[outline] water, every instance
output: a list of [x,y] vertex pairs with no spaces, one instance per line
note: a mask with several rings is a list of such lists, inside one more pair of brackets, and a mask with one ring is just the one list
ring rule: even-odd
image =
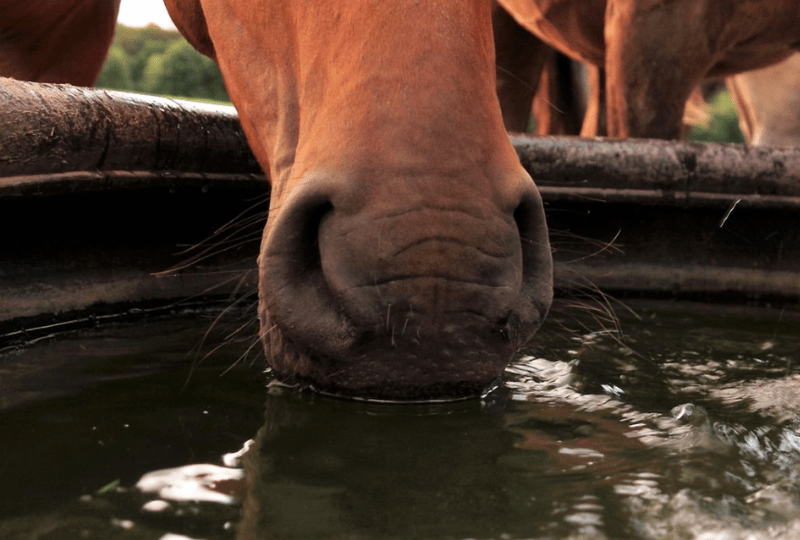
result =
[[[800,317],[777,309],[737,309],[689,304],[631,304],[633,312],[617,308],[619,333],[614,322],[597,323],[590,313],[569,309],[553,314],[537,340],[508,370],[506,384],[481,400],[439,405],[369,405],[300,394],[268,383],[261,360],[252,356],[236,363],[252,341],[229,344],[197,365],[194,352],[213,320],[202,313],[74,333],[0,355],[0,539],[130,538],[135,539],[227,538],[368,539],[644,539],[755,540],[800,537]],[[205,339],[215,344],[227,331],[218,324],[219,334]]]

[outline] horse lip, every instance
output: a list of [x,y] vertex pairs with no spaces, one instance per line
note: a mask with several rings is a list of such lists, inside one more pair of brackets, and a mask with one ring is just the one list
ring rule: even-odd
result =
[[461,284],[467,286],[473,286],[477,288],[484,288],[493,290],[502,289],[507,289],[511,291],[512,287],[508,285],[496,285],[471,279],[460,278],[456,276],[445,274],[411,274],[399,273],[395,275],[387,275],[368,283],[354,285],[349,288],[350,290],[373,287],[379,287],[404,282],[419,280],[430,280]]
[[499,252],[494,253],[483,247],[471,244],[463,240],[454,237],[446,236],[428,236],[423,238],[412,241],[394,251],[391,256],[395,257],[399,256],[408,251],[430,243],[439,244],[448,244],[458,246],[468,250],[474,250],[479,254],[486,257],[499,259],[507,257],[511,254]]

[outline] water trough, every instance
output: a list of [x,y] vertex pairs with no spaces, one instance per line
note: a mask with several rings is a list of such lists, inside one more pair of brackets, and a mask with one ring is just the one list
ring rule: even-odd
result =
[[[268,205],[269,186],[246,144],[234,109],[116,92],[0,79],[0,342],[35,335],[35,330],[95,317],[163,308],[179,300],[229,298],[253,286],[258,235]],[[511,137],[523,164],[535,179],[545,200],[557,268],[557,289],[572,292],[599,289],[620,296],[676,298],[795,305],[800,298],[800,149],[748,148],[741,145],[628,140]],[[250,219],[250,236],[224,226],[239,216]],[[204,247],[185,254],[184,248],[211,238],[213,258],[202,255]],[[184,270],[172,270],[201,252],[200,261]]]

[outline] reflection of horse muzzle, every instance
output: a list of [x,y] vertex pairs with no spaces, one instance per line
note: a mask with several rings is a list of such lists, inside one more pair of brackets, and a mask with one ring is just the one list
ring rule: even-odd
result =
[[437,537],[441,531],[457,531],[464,538],[479,531],[489,538],[498,519],[513,521],[518,508],[492,496],[496,490],[517,488],[520,475],[510,474],[514,469],[490,466],[514,449],[514,438],[493,415],[486,413],[477,401],[438,405],[373,405],[315,398],[287,392],[268,396],[264,427],[259,430],[254,444],[242,459],[249,485],[244,499],[238,538],[338,538]]

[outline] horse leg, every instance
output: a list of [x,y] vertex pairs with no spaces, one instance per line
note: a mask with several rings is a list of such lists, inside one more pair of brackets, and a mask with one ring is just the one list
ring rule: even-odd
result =
[[492,13],[496,59],[497,91],[505,126],[508,131],[519,132],[527,131],[532,109],[533,100],[539,86],[541,74],[546,62],[555,53],[552,49],[520,25],[501,7],[495,3]]
[[586,67],[588,78],[589,97],[585,117],[580,132],[580,136],[585,137],[603,136],[607,134],[606,115],[606,79],[604,69],[597,66],[587,64]]
[[588,95],[585,69],[584,64],[574,60],[556,51],[548,60],[543,70],[533,105],[533,114],[536,121],[536,135],[579,135],[586,111]]
[[671,139],[680,139],[682,131],[682,121],[685,105],[693,89],[702,79],[711,65],[711,57],[698,14],[693,12],[691,0],[660,3],[654,7],[647,2],[631,2],[627,0],[609,0],[605,14],[607,123],[609,137],[637,137]]

